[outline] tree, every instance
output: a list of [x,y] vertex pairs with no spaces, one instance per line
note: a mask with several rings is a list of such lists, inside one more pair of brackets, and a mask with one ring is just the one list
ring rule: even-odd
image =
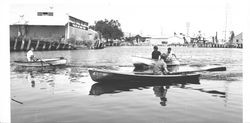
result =
[[121,28],[121,24],[117,21],[119,20],[115,20],[111,19],[110,21],[106,19],[104,20],[100,20],[96,22],[95,21],[95,25],[90,26],[90,28],[96,31],[100,32],[103,37],[104,38],[108,41],[110,39],[112,40],[117,39],[121,39],[121,36],[122,38],[124,34],[123,33]]

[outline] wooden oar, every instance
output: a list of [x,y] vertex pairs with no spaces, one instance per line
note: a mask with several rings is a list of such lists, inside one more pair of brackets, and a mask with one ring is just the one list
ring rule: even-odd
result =
[[11,100],[20,104],[24,104],[23,103],[12,98],[11,99]]
[[197,70],[189,71],[175,72],[171,72],[168,74],[178,74],[187,73],[200,72],[207,71],[211,72],[216,71],[226,71],[226,67],[214,67],[216,68],[212,68]]
[[68,64],[67,67],[88,67],[92,68],[101,67],[133,67],[133,65],[98,65],[90,64],[76,65],[72,64]]
[[[36,58],[39,59],[42,63],[46,63],[50,65],[51,66],[53,66],[53,64],[47,62],[42,60],[41,58]],[[42,65],[43,67],[43,64]]]
[[155,60],[150,58],[138,56],[131,56],[134,57],[145,59],[155,61]]
[[[200,72],[207,71],[211,72],[216,71],[226,71],[226,67],[216,67],[214,68],[204,69],[200,70],[186,71],[175,72],[171,72],[167,73],[170,75],[175,74],[182,74],[189,73]],[[138,71],[132,73],[136,74],[149,75],[153,75],[153,72],[145,71],[147,72],[138,72],[140,71],[136,72]]]
[[[134,57],[143,59],[150,60],[153,62],[157,61],[155,60],[150,58],[138,56],[131,56]],[[178,66],[176,65],[184,66],[188,64],[186,64],[167,64],[167,66]],[[142,64],[146,65],[151,66],[148,64],[144,63]]]

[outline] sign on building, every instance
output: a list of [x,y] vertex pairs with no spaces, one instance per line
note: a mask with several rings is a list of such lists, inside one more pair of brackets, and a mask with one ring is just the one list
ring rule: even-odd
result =
[[86,22],[71,16],[69,16],[69,26],[81,29],[86,30],[88,30],[88,23]]

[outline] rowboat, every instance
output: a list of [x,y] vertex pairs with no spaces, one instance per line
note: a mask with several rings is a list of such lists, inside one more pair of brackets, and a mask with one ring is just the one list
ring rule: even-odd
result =
[[200,74],[193,73],[183,74],[166,75],[162,75],[144,74],[138,74],[131,72],[132,73],[128,73],[117,71],[112,70],[96,69],[88,69],[89,73],[92,80],[98,82],[106,82],[104,83],[111,82],[164,82],[180,80],[180,81],[185,80],[191,80],[189,79],[195,80],[199,80],[199,78]]
[[42,59],[35,61],[31,62],[25,61],[14,61],[15,65],[25,67],[40,67],[55,66],[62,66],[67,64],[67,59],[63,58],[65,57],[59,57],[61,58],[46,59]]

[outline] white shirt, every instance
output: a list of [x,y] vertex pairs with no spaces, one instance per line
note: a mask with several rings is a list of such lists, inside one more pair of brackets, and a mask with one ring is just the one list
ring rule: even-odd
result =
[[173,55],[172,50],[169,54],[167,51],[166,55],[167,55],[166,59],[167,57],[167,60],[172,60],[173,59]]
[[31,50],[29,50],[26,55],[27,55],[27,60],[30,61],[31,61],[31,56],[33,56],[33,51]]

